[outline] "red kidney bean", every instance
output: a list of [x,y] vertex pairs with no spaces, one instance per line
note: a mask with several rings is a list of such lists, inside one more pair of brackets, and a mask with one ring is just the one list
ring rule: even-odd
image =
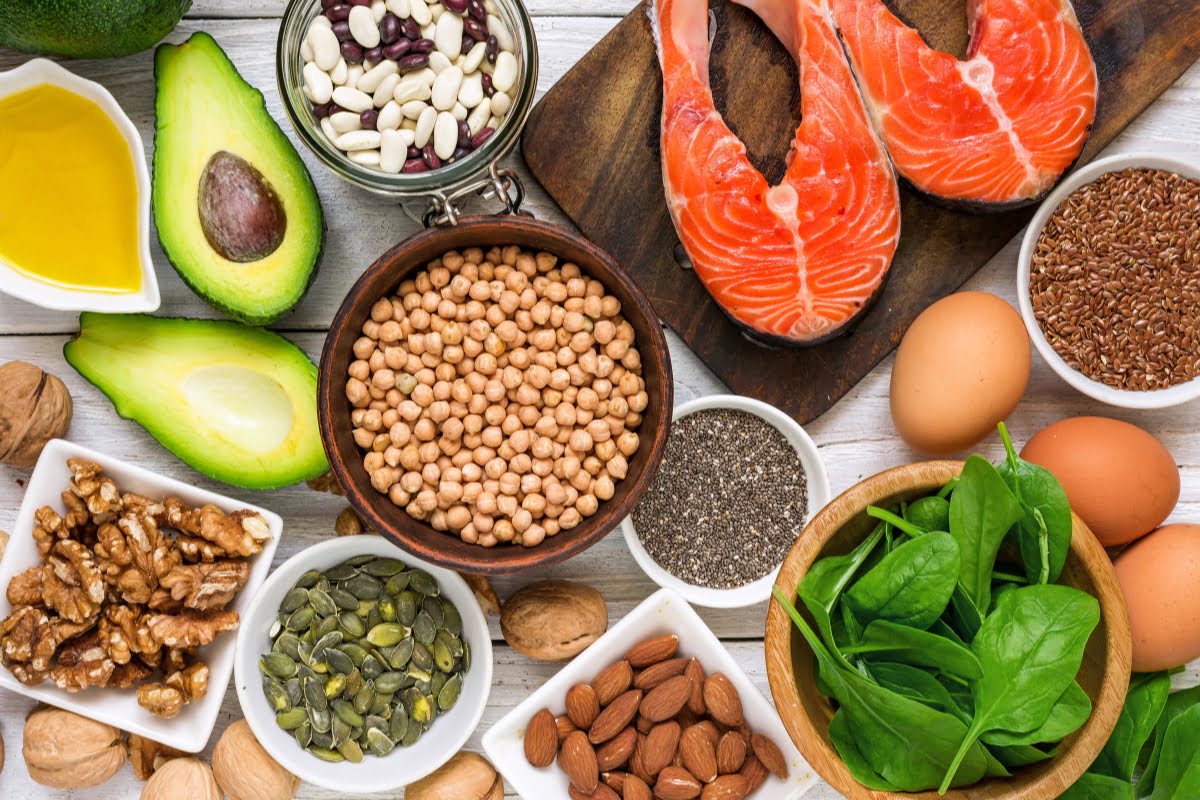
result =
[[431,142],[422,149],[422,160],[429,169],[439,169],[442,165],[441,159],[437,155]]
[[421,173],[427,171],[429,169],[422,159],[418,158],[407,160],[401,170],[404,173]]
[[376,130],[379,113],[377,109],[368,109],[360,113],[360,122],[363,128],[369,130]]
[[354,41],[349,40],[341,42],[340,49],[342,55],[347,63],[361,63],[364,58],[364,49]]
[[348,0],[349,4],[352,5],[370,6],[373,0]]
[[403,35],[407,38],[414,41],[421,38],[421,29],[417,22],[409,16],[401,21],[402,31]]
[[315,105],[312,110],[315,117],[319,119],[329,116],[330,114],[334,112],[336,105],[332,101],[326,103]]
[[468,0],[441,0],[444,7],[449,10],[460,15],[466,12],[468,7]]
[[467,55],[476,43],[474,39],[464,34],[462,40],[460,48],[460,54]]
[[488,33],[486,27],[476,19],[468,17],[464,19],[464,32],[476,41],[485,41],[488,37]]
[[495,35],[488,35],[486,41],[486,48],[485,52],[487,60],[490,64],[495,64],[498,56],[499,49],[498,40]]
[[472,136],[469,125],[466,121],[460,121],[458,125],[457,145],[461,147],[468,145]]
[[324,15],[332,22],[339,22],[348,20],[350,8],[349,4],[340,3],[327,9]]
[[399,70],[404,71],[410,71],[422,69],[428,65],[429,61],[429,55],[422,53],[411,53],[402,57],[396,61]]
[[382,55],[386,58],[393,60],[398,60],[410,50],[412,44],[411,40],[405,38],[401,38],[382,48]]
[[400,19],[391,12],[387,12],[382,19],[379,27],[381,40],[384,45],[391,44],[401,37],[401,26]]
[[472,152],[469,147],[461,146],[455,150],[450,159],[450,161],[457,161],[464,157]]
[[431,52],[435,49],[435,43],[432,39],[422,38],[413,42],[411,48],[411,52],[416,53],[427,54]]
[[487,97],[491,97],[495,94],[496,90],[495,90],[491,75],[487,73],[482,73],[481,80],[481,84]]
[[471,139],[471,144],[473,148],[478,148],[484,144],[495,132],[495,129],[490,127],[485,127]]
[[467,4],[467,8],[469,16],[481,23],[486,23],[487,12],[484,6],[480,0],[468,0]]
[[382,47],[377,46],[364,52],[364,60],[376,64],[382,61],[384,57],[382,51]]
[[421,148],[419,148],[414,145],[410,145],[407,149],[407,153],[406,158],[409,160],[416,159],[420,159],[421,155]]
[[341,21],[332,23],[332,30],[339,42],[345,42],[353,40],[349,25],[347,21]]

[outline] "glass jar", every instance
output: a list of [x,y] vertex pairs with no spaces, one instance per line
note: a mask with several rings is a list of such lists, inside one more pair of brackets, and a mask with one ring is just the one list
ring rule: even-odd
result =
[[[277,84],[285,110],[300,138],[313,154],[342,179],[376,194],[398,200],[427,196],[434,221],[455,221],[457,214],[453,200],[476,190],[503,196],[505,206],[519,205],[520,186],[513,173],[498,168],[497,163],[516,145],[533,104],[537,81],[538,61],[535,34],[531,18],[521,0],[492,0],[497,14],[513,34],[519,75],[513,89],[512,106],[494,134],[476,150],[459,160],[427,172],[390,174],[354,163],[327,139],[302,90],[302,61],[300,49],[310,23],[322,10],[321,0],[290,0],[283,16],[277,44]],[[517,203],[508,193],[517,191]]]

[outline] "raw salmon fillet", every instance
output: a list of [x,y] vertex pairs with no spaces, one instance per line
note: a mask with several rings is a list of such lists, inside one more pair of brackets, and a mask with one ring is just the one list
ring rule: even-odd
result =
[[823,0],[738,0],[760,17],[794,57],[800,74],[802,121],[794,134],[782,183],[772,187],[747,158],[745,146],[730,130],[715,107],[708,76],[709,49],[707,0],[657,0],[650,10],[664,81],[661,153],[667,203],[675,228],[699,278],[722,309],[752,337],[776,344],[806,345],[838,334],[869,305],[882,286],[900,237],[899,190],[885,150],[874,132]]
[[917,31],[905,25],[879,0],[828,0],[852,63],[862,94],[898,172],[920,192],[980,210],[1030,202],[1045,194],[1078,158],[1095,116],[1098,85],[1096,69],[1070,0],[966,0],[971,43],[965,61],[929,47]]

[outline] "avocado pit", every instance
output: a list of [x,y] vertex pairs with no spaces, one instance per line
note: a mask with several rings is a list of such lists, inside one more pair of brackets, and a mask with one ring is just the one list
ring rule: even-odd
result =
[[273,253],[282,243],[286,230],[286,215],[279,197],[262,173],[246,160],[223,149],[215,153],[206,164],[199,181],[198,208],[201,227],[210,246],[225,259],[240,263],[257,261]]

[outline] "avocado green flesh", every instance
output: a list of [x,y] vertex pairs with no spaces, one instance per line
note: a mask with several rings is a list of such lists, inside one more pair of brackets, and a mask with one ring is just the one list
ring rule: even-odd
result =
[[[323,244],[324,223],[318,195],[306,167],[287,137],[267,112],[261,92],[245,82],[211,35],[199,32],[180,45],[162,44],[155,53],[156,99],[156,128],[153,167],[153,210],[160,243],[177,272],[196,293],[223,313],[249,324],[266,326],[297,305],[314,277]],[[204,169],[214,155],[222,151],[234,154],[255,167],[282,204],[287,225],[280,245],[262,259],[240,262],[224,258],[209,242],[200,220],[199,190]]]
[[316,416],[317,368],[304,352],[278,334],[225,321],[85,313],[80,316],[80,335],[63,347],[67,362],[108,396],[121,417],[134,420],[177,457],[199,471],[227,484],[254,489],[279,488],[328,472]]
[[191,0],[0,0],[0,47],[26,52],[75,58],[110,58],[136,53],[152,46],[173,30],[191,4]]

